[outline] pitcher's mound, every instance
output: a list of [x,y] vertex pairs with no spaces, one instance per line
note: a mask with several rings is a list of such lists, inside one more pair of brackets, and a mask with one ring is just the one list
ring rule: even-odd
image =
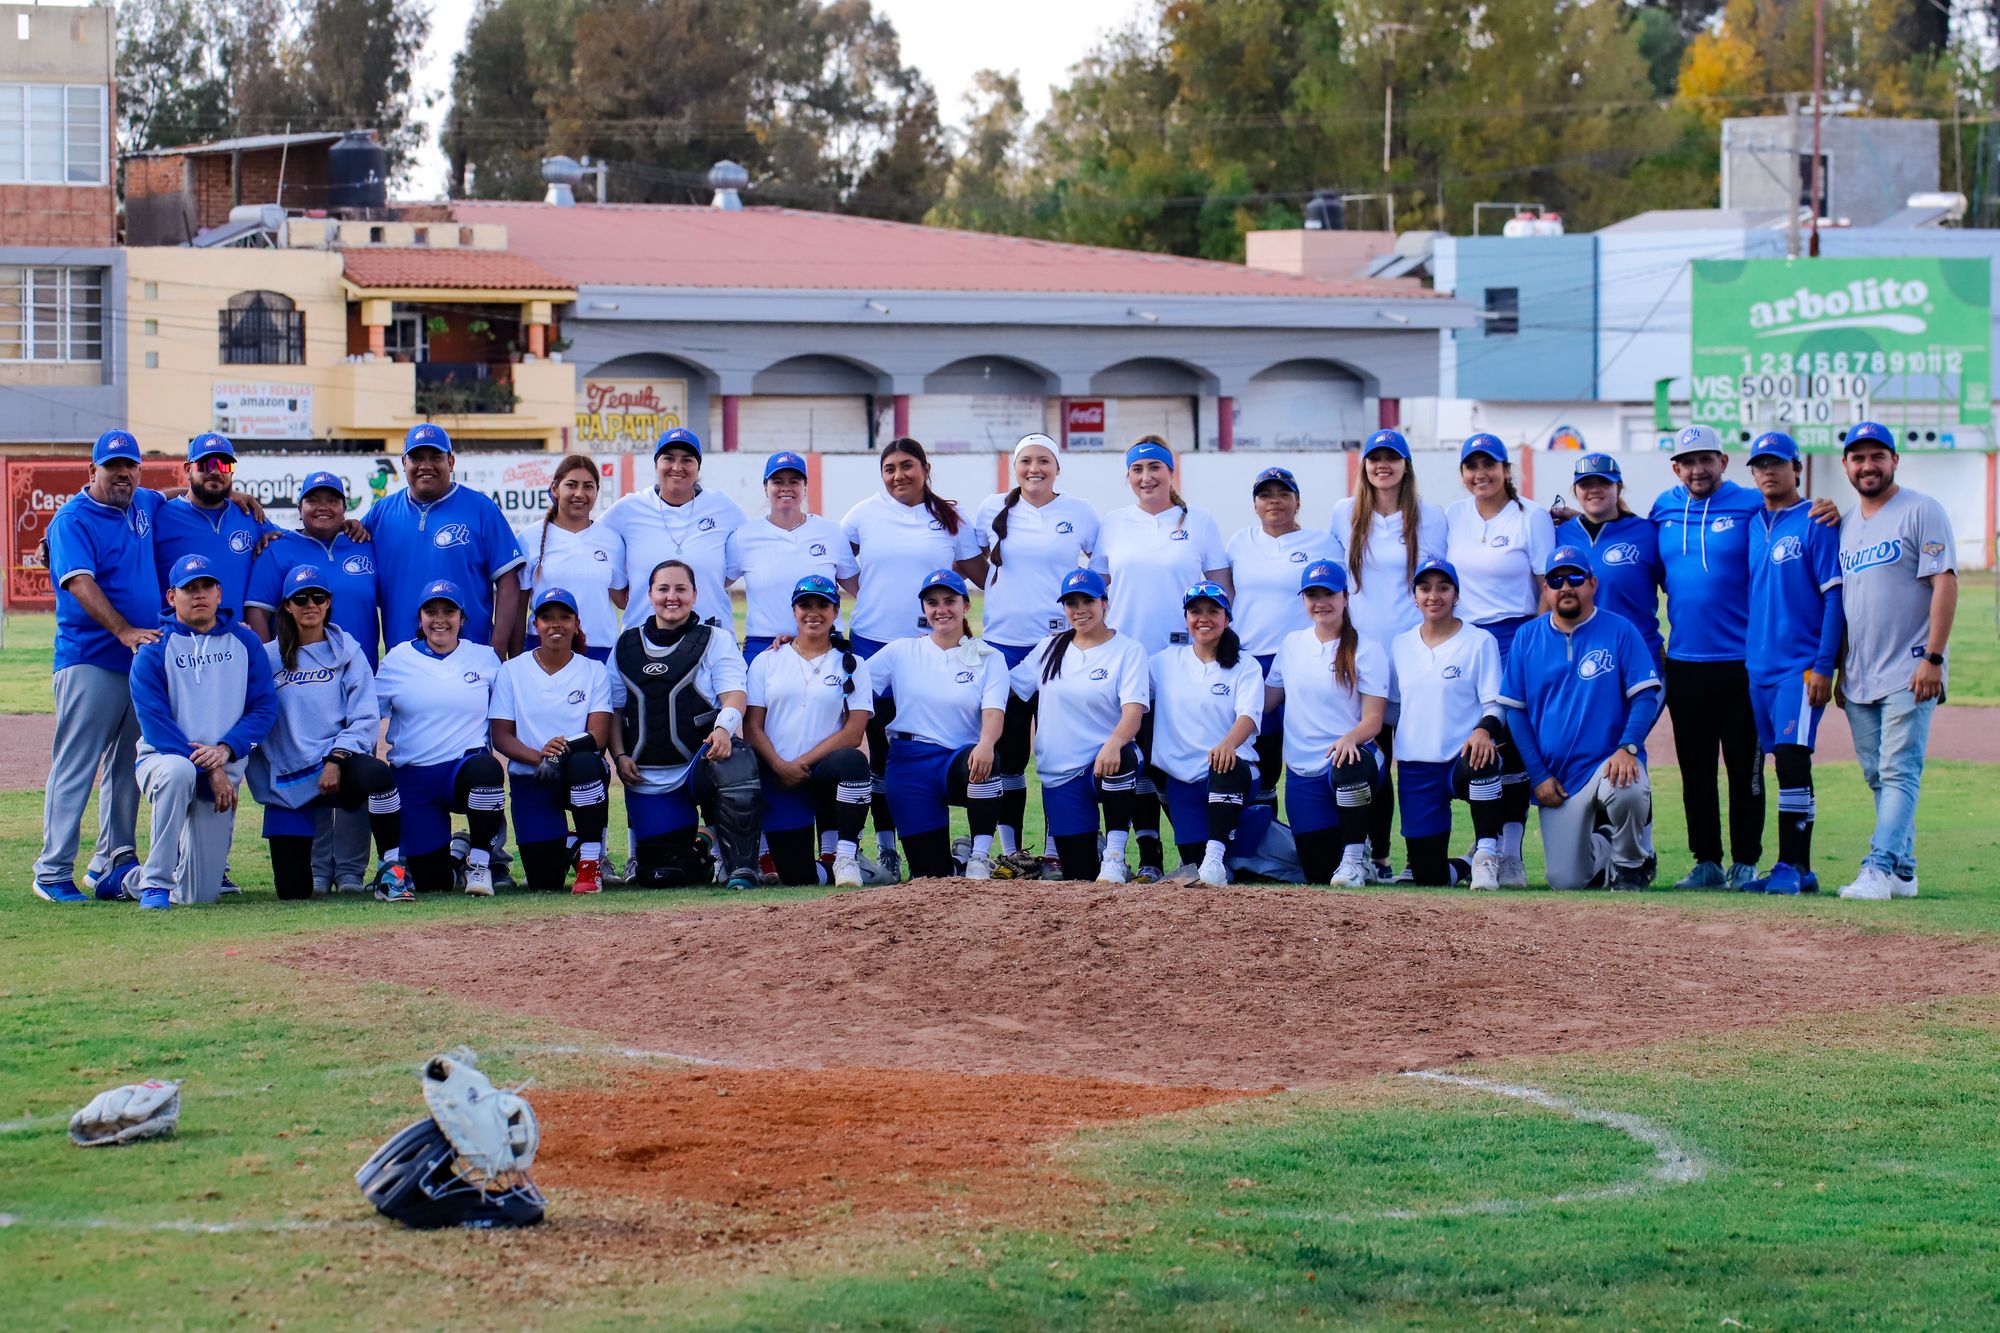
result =
[[592,913],[400,932],[391,950],[378,937],[318,940],[287,955],[292,964],[441,989],[478,1002],[604,1031],[623,1042],[750,1068],[882,1067],[967,1073],[1032,1073],[1190,1086],[1296,1086],[1474,1058],[1609,1048],[1769,1022],[1798,1012],[1854,1009],[1950,994],[2000,990],[2000,952],[1954,939],[1866,932],[1732,911],[1693,915],[1657,898],[1630,903],[1339,894],[1311,889],[1207,889],[925,881],[783,904],[637,913]]

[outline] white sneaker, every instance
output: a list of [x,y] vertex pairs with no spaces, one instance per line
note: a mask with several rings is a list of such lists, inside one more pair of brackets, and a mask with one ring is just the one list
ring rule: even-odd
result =
[[1331,887],[1340,888],[1357,889],[1365,886],[1371,882],[1371,864],[1365,859],[1344,858],[1332,876],[1330,882]]
[[1906,878],[1895,875],[1888,876],[1891,888],[1891,897],[1896,898],[1915,898],[1918,894],[1918,877],[1914,873]]
[[495,891],[492,872],[490,864],[468,864],[465,869],[464,893],[473,896],[494,896]]
[[972,854],[965,860],[964,878],[972,880],[989,880],[993,877],[990,861],[984,856]]
[[1471,869],[1470,888],[1475,891],[1490,891],[1499,889],[1499,870],[1501,858],[1495,851],[1476,851],[1470,860]]
[[1894,895],[1893,879],[1872,865],[1864,865],[1855,881],[1841,888],[1838,895],[1841,899],[1854,900],[1885,901]]
[[1497,872],[1498,888],[1527,888],[1528,884],[1523,857],[1498,856],[1497,861]]
[[838,887],[860,887],[863,883],[863,876],[858,857],[854,855],[836,855],[832,869],[834,885]]
[[1212,886],[1227,886],[1231,881],[1223,856],[1210,854],[1204,856],[1198,871],[1198,878],[1201,883]]
[[1125,884],[1128,880],[1127,865],[1123,859],[1103,859],[1096,883]]

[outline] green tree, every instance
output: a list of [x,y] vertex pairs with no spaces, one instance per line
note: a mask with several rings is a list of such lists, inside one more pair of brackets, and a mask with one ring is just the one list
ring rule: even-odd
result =
[[127,0],[118,11],[119,44],[117,84],[121,147],[127,151],[186,144],[214,136],[232,122],[228,72],[222,60],[226,46],[216,10],[185,0]]

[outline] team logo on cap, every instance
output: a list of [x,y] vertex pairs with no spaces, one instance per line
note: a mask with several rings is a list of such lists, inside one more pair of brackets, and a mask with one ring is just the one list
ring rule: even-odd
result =
[[1788,535],[1775,542],[1770,550],[1770,559],[1773,564],[1780,564],[1804,558],[1803,540],[1795,535]]
[[1684,445],[1690,445],[1702,442],[1704,437],[1700,428],[1695,426],[1690,426],[1683,429],[1677,438],[1677,443]]
[[445,549],[461,546],[471,546],[472,538],[468,527],[464,524],[454,523],[441,527],[433,537],[433,544],[436,548]]
[[344,572],[350,575],[363,575],[374,572],[374,567],[371,559],[364,555],[353,555],[344,560],[341,567]]
[[1614,654],[1608,649],[1596,649],[1587,654],[1578,662],[1577,673],[1579,679],[1589,681],[1616,670]]
[[586,695],[584,690],[580,689],[572,689],[566,696],[567,702],[573,705],[585,702]]
[[206,572],[209,568],[209,562],[206,557],[198,555],[192,555],[185,558],[183,565],[185,573]]
[[1636,543],[1618,543],[1603,549],[1600,557],[1606,565],[1623,565],[1637,563],[1641,557]]
[[428,424],[414,429],[406,439],[406,448],[429,447],[439,448],[449,439],[440,428]]
[[957,683],[964,684],[968,684],[973,682],[975,678],[974,673],[969,670],[961,670],[955,674],[954,679]]
[[233,552],[240,554],[248,552],[252,544],[252,534],[244,529],[229,534],[228,545]]

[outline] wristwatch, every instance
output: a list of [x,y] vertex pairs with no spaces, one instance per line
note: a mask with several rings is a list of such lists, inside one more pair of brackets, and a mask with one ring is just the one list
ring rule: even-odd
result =
[[1927,652],[1924,656],[1925,660],[1930,664],[1934,666],[1942,666],[1945,661],[1943,654],[1932,652]]
[[1638,751],[1638,745],[1631,743],[1624,743],[1619,746],[1620,750],[1636,758]]

